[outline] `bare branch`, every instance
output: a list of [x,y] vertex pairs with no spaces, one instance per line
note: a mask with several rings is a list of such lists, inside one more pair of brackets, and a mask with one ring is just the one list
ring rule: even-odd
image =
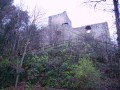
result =
[[93,1],[89,0],[91,1],[87,1],[83,3],[95,3],[94,6],[94,10],[96,8],[97,4],[99,4],[101,2],[105,2],[107,0],[103,0]]

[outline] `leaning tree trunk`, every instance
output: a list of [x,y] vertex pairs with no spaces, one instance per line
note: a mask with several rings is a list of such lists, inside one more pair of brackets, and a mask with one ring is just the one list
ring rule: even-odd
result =
[[120,23],[119,10],[119,4],[118,0],[113,0],[114,9],[115,13],[116,24],[117,34],[118,48],[118,66],[119,70],[118,68],[119,72],[118,70],[119,75],[118,79],[119,77],[119,83],[120,81]]

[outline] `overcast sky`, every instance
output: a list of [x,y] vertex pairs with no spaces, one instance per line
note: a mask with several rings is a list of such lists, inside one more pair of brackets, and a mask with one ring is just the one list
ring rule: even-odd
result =
[[[111,29],[110,33],[115,33],[115,31],[110,28],[114,28],[113,27],[114,14],[112,13],[111,12],[112,6],[113,8],[112,4],[112,0],[105,0],[108,2],[106,3],[107,2],[102,2],[97,4],[97,9],[92,8],[91,5],[94,5],[92,4],[89,5],[84,3],[86,0],[14,0],[15,5],[20,5],[20,1],[23,5],[24,4],[23,8],[28,10],[29,12],[30,10],[30,13],[34,10],[35,6],[44,13],[46,17],[57,14],[64,12],[62,11],[67,11],[67,13],[69,17],[72,22],[72,26],[74,27],[78,27],[90,24],[98,23],[107,21],[108,23],[109,21],[109,28]],[[107,11],[104,11],[105,10]]]

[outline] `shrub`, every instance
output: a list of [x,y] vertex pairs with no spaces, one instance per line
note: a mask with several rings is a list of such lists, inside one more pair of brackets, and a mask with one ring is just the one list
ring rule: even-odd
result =
[[84,59],[79,59],[81,60],[77,63],[79,64],[73,65],[73,68],[72,73],[74,73],[74,76],[76,80],[75,85],[76,83],[76,87],[74,88],[79,88],[90,89],[99,90],[101,87],[102,82],[101,84],[102,80],[101,82],[101,75],[99,70],[97,70],[94,64],[91,60],[87,58],[82,58]]

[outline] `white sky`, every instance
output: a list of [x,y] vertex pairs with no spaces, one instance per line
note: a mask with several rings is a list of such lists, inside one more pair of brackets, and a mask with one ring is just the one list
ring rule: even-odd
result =
[[[69,17],[72,22],[72,26],[74,27],[78,27],[90,24],[98,23],[102,22],[107,21],[109,25],[111,36],[116,32],[113,30],[113,26],[114,14],[108,11],[111,11],[112,7],[112,0],[106,0],[107,2],[108,3],[102,2],[103,3],[98,3],[97,6],[98,9],[95,9],[93,8],[89,5],[84,4],[82,3],[86,1],[87,0],[14,0],[15,5],[20,5],[20,1],[23,5],[24,4],[23,8],[26,9],[31,12],[34,10],[35,6],[41,10],[43,14],[44,12],[46,17],[49,17],[47,16],[58,14],[64,11],[67,11],[67,13]],[[107,9],[107,11],[103,11],[103,9]],[[99,9],[101,10],[98,10]]]

